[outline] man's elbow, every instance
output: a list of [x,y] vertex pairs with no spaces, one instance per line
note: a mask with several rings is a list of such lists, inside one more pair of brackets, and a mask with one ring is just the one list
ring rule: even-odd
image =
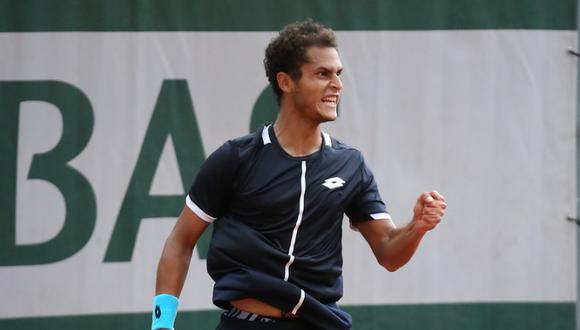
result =
[[379,264],[390,272],[394,272],[396,271],[404,265],[402,264],[396,263],[390,260],[386,259],[382,260],[379,260]]

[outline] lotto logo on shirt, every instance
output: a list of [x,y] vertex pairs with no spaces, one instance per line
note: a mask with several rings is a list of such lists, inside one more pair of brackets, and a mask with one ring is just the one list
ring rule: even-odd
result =
[[326,179],[324,183],[322,185],[332,190],[333,189],[341,187],[344,185],[345,181],[339,177],[335,177],[327,179]]

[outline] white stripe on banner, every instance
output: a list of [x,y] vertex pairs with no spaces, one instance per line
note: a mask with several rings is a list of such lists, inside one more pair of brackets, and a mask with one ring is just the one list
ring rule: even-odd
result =
[[[577,49],[577,31],[505,30],[433,31],[337,31],[337,37],[344,68],[340,118],[323,126],[324,132],[360,150],[372,171],[392,217],[401,225],[408,223],[416,196],[423,191],[436,189],[445,195],[449,205],[444,221],[424,238],[412,261],[401,270],[391,274],[378,266],[364,239],[348,230],[348,221],[344,221],[342,242],[345,272],[343,305],[413,304],[480,302],[576,302],[576,249],[576,234],[562,218],[566,215],[575,216],[576,88],[577,59],[566,55],[565,49]],[[183,150],[208,156],[226,141],[250,133],[250,122],[264,113],[254,109],[268,84],[263,66],[264,49],[276,32],[25,32],[0,34],[0,86],[15,82],[59,82],[65,93],[51,94],[52,100],[26,100],[15,109],[0,109],[0,113],[19,112],[20,116],[3,116],[0,120],[0,133],[18,126],[16,155],[6,161],[17,165],[16,171],[0,175],[15,177],[15,206],[0,202],[0,209],[15,208],[14,239],[16,257],[30,244],[46,244],[46,255],[61,255],[63,250],[50,243],[64,227],[69,200],[59,190],[59,183],[27,178],[38,154],[49,152],[64,138],[63,127],[74,133],[65,108],[71,104],[67,93],[81,93],[88,101],[93,131],[86,147],[67,165],[85,178],[95,195],[96,223],[85,245],[72,255],[51,263],[0,267],[0,292],[6,297],[17,297],[0,301],[0,319],[87,314],[140,313],[149,311],[159,256],[175,222],[175,216],[128,218],[120,211],[135,192],[128,189],[137,168],[153,168],[149,177],[135,178],[141,182],[164,183],[138,192],[155,200],[185,195],[183,180],[192,180],[197,168],[182,169],[190,178],[181,178]],[[212,284],[198,246],[194,251],[181,302],[181,310],[212,310]],[[200,141],[184,141],[180,134],[169,134],[153,144],[159,132],[175,132],[181,119],[177,112],[194,114]],[[104,261],[109,245],[133,246],[132,258],[124,262]],[[295,228],[283,276],[290,279],[300,218],[296,220]],[[25,88],[0,100],[0,106],[8,106],[17,95],[30,95]],[[210,223],[215,218],[186,202],[201,217]],[[55,179],[66,180],[66,173],[54,167]],[[102,304],[102,297],[124,297]],[[165,114],[152,120],[155,108]],[[113,235],[115,228],[123,228],[123,236]],[[263,135],[265,144],[275,137]],[[177,80],[187,88],[175,88]],[[495,209],[490,220],[489,204]]]

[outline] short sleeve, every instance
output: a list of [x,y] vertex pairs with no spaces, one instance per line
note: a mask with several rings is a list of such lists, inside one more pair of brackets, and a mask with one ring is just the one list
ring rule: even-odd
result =
[[186,205],[201,218],[206,221],[211,223],[224,214],[227,210],[231,199],[233,187],[233,181],[236,164],[233,147],[230,142],[226,142],[209,156],[200,168],[186,198]]
[[366,165],[363,160],[360,166],[360,180],[359,185],[360,189],[346,209],[345,213],[349,217],[351,224],[370,220],[387,219],[391,218],[380,195],[379,191],[372,172]]

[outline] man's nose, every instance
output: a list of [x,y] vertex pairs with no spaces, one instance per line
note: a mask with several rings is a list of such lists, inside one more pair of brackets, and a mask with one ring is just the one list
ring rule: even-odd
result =
[[337,90],[337,91],[341,91],[343,86],[342,83],[340,76],[336,75],[335,75],[333,80],[332,81],[331,86]]

